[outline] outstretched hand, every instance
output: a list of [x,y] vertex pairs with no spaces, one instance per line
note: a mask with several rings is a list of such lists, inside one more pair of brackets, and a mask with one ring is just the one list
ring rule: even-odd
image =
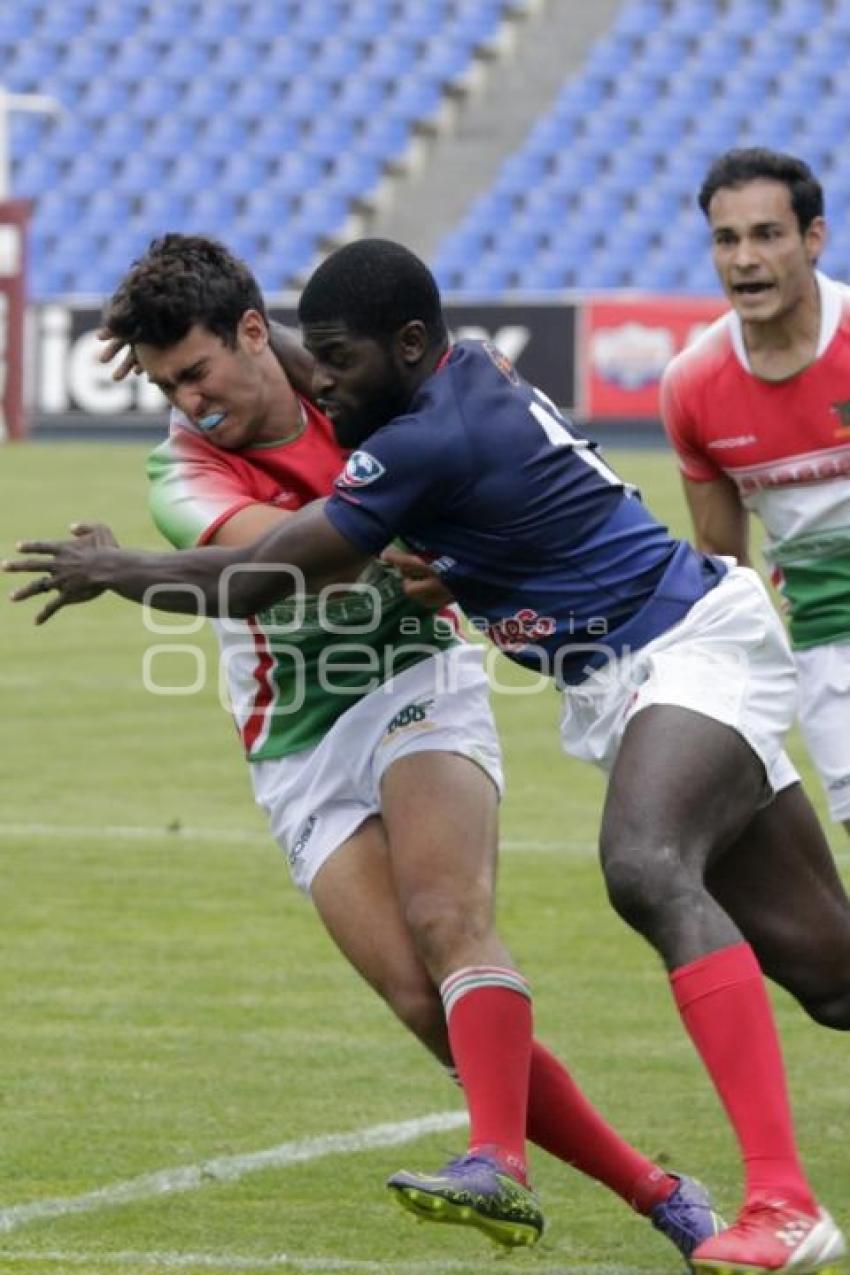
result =
[[387,547],[381,554],[382,560],[397,568],[402,576],[404,592],[410,598],[425,608],[438,610],[452,603],[456,600],[427,562],[415,554],[403,551],[393,547]]
[[35,617],[35,624],[43,624],[64,606],[93,600],[106,590],[104,586],[93,582],[92,575],[100,548],[118,548],[118,543],[109,527],[104,524],[73,523],[71,527],[72,540],[22,541],[15,546],[20,553],[41,555],[5,561],[1,564],[4,571],[14,573],[32,572],[39,573],[38,578],[12,592],[9,597],[17,603],[56,589],[56,594]]
[[120,363],[113,369],[112,376],[113,381],[122,381],[132,373],[140,374],[143,370],[136,357],[133,347],[121,338],[115,337],[107,327],[101,327],[96,334],[99,340],[105,344],[98,354],[98,361],[103,364],[110,364],[119,354],[123,355]]

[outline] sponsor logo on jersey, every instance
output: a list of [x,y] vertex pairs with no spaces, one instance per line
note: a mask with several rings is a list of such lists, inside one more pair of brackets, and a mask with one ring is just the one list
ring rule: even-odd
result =
[[317,814],[311,814],[306,821],[302,829],[290,848],[288,852],[289,863],[294,867],[302,859],[307,846],[316,826],[318,818]]
[[768,465],[738,468],[730,468],[730,474],[742,494],[779,488],[796,484],[820,482],[850,477],[850,447],[844,446],[796,457],[789,457]]
[[429,563],[430,568],[438,575],[444,575],[453,569],[457,564],[457,560],[449,556],[443,556],[432,560]]
[[489,637],[500,650],[511,652],[519,652],[535,640],[552,636],[556,631],[557,624],[555,618],[550,616],[541,616],[532,608],[522,608],[512,616],[504,617],[496,623],[488,625],[486,631]]
[[385,468],[376,458],[366,451],[359,450],[352,453],[338,481],[342,485],[349,487],[362,487],[375,481],[385,473]]
[[709,449],[732,449],[747,446],[757,442],[758,440],[756,436],[751,434],[747,434],[731,437],[712,440],[708,443]]
[[835,437],[842,439],[850,438],[850,400],[834,402],[829,410],[837,416],[839,423],[838,427],[835,431]]
[[401,709],[390,721],[385,732],[386,737],[390,737],[400,730],[415,726],[419,726],[425,722],[434,703],[434,698],[411,702]]
[[513,385],[518,385],[520,377],[509,358],[495,345],[489,341],[482,342],[483,348],[499,372]]

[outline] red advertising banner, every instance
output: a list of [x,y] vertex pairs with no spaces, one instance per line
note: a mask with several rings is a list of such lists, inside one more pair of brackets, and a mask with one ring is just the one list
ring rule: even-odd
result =
[[22,438],[27,430],[23,401],[24,323],[26,300],[27,229],[32,205],[26,200],[0,201],[0,440]]
[[729,307],[724,298],[670,297],[588,299],[581,308],[579,360],[580,398],[582,414],[591,419],[658,419],[658,393],[661,374],[672,357],[697,337],[708,325]]

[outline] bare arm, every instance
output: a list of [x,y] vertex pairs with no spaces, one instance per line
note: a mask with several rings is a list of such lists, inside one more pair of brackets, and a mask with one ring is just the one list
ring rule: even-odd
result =
[[22,554],[35,555],[2,564],[8,572],[40,572],[39,579],[13,592],[15,602],[55,589],[57,594],[36,617],[36,623],[43,623],[65,605],[90,600],[105,590],[161,610],[243,618],[302,588],[304,579],[320,577],[349,579],[352,572],[362,569],[370,558],[338,533],[324,514],[323,502],[316,502],[283,521],[246,546],[204,548],[178,552],[156,553],[119,549],[107,528],[95,528],[68,541],[27,541],[17,545]]
[[698,482],[683,477],[683,485],[694,529],[696,546],[703,552],[733,556],[743,565],[749,565],[749,516],[741,501],[736,486],[730,478],[723,476],[710,481]]

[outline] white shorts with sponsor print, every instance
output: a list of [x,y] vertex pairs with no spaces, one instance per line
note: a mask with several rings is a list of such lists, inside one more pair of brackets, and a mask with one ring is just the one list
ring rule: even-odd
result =
[[286,855],[294,883],[307,894],[317,870],[367,819],[381,810],[380,786],[383,773],[399,758],[420,752],[447,751],[472,759],[487,773],[501,795],[503,785],[501,753],[489,701],[489,685],[483,669],[483,647],[464,643],[420,662],[355,703],[336,722],[317,746],[290,756],[258,762],[250,766],[256,801],[265,810],[273,836]]
[[794,663],[783,627],[756,572],[733,564],[719,584],[692,607],[683,620],[636,652],[612,659],[577,686],[566,688],[561,729],[562,746],[567,753],[611,771],[627,724],[636,713],[651,704],[667,704],[689,709],[732,727],[747,741],[763,763],[770,788],[775,793],[800,779],[783,749],[783,741],[796,712],[797,684]]
[[831,817],[838,822],[850,820],[850,641],[833,643],[795,652],[799,681],[799,723],[809,752],[825,789]]

